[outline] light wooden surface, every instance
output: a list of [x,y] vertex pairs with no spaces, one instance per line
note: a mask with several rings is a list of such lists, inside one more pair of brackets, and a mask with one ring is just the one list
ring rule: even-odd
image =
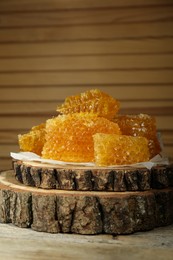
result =
[[95,260],[99,259],[102,260],[110,259],[127,260],[131,259],[136,260],[140,259],[147,260],[153,259],[164,260],[172,260],[173,254],[173,225],[161,228],[157,228],[152,231],[135,233],[135,234],[123,236],[116,236],[102,235],[92,236],[69,234],[52,234],[35,232],[30,229],[23,229],[13,226],[10,224],[0,224],[0,258],[8,260],[29,259],[40,259],[44,260],[51,259],[61,259],[65,260],[72,259],[91,259]]
[[11,166],[10,151],[18,151],[17,135],[26,132],[33,126],[38,124],[55,115],[56,106],[67,96],[79,93],[92,88],[99,88],[120,100],[121,104],[121,113],[132,114],[147,113],[156,117],[158,129],[162,134],[166,154],[173,162],[173,19],[173,0],[126,0],[122,1],[106,0],[78,0],[74,1],[68,0],[7,0],[0,2],[0,124],[0,170],[9,169]]

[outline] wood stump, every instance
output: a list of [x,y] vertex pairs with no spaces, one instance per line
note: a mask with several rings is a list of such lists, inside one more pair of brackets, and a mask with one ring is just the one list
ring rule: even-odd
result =
[[16,180],[14,171],[5,171],[0,174],[0,222],[5,223],[12,223],[18,227],[29,228],[38,231],[54,233],[98,234],[102,233],[111,234],[128,234],[139,231],[149,230],[159,226],[170,225],[173,221],[173,188],[171,187],[141,191],[117,191],[113,190],[107,191],[103,190],[97,191],[90,191],[47,189],[27,186]]
[[142,191],[149,190],[152,188],[160,189],[162,188],[166,188],[173,185],[173,165],[161,165],[152,167],[150,171],[148,168],[123,167],[125,168],[119,167],[96,167],[76,166],[68,165],[64,166],[58,165],[53,165],[40,163],[24,161],[13,161],[13,167],[15,174],[16,179],[20,182],[28,186],[47,189],[70,190],[93,191]]

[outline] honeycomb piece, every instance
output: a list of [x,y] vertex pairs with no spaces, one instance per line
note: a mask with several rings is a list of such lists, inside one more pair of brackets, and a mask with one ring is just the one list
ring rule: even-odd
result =
[[40,125],[32,127],[30,132],[22,135],[18,135],[19,146],[21,151],[29,151],[35,153],[39,155],[41,155],[42,149],[45,142],[45,124],[40,124]]
[[119,109],[119,102],[115,99],[109,95],[97,89],[93,89],[88,91],[87,91],[78,95],[67,97],[62,105],[57,108],[57,111],[61,113],[62,114],[68,114],[84,112],[91,112],[96,114],[101,117],[104,117],[109,119],[113,118],[118,111]]
[[149,143],[150,159],[161,152],[161,150],[159,142],[157,138],[156,126],[156,122],[155,118],[145,114],[141,114],[137,115],[120,115],[116,116],[113,120],[115,122],[119,125],[121,131],[123,135],[137,136],[141,136],[146,137],[149,141]]
[[105,133],[111,133],[120,134],[119,128],[117,124],[110,121],[105,118],[99,117],[93,114],[89,113],[76,113],[78,114],[60,115],[52,119],[47,120],[46,127],[46,142],[43,148],[42,156],[43,158],[52,159],[70,162],[89,162],[94,160],[94,153],[93,140],[92,135],[98,132]]
[[117,165],[130,164],[141,162],[149,160],[149,156],[148,141],[145,137],[135,137],[123,135],[109,134],[96,133],[93,137],[94,143],[94,151],[95,161],[96,165],[101,166]]

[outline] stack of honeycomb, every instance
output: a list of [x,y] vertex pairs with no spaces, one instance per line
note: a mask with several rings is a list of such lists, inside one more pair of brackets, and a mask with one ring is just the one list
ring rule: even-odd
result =
[[59,114],[57,117],[47,120],[45,124],[40,125],[31,129],[29,133],[23,135],[19,135],[19,146],[22,151],[31,151],[40,155],[44,158],[59,160],[70,162],[86,162],[91,161],[96,163],[96,165],[102,166],[118,164],[116,165],[130,164],[143,161],[147,161],[160,152],[160,147],[156,135],[155,119],[147,115],[139,115],[131,116],[127,115],[123,116],[117,115],[119,110],[120,102],[102,91],[95,89],[74,96],[68,97],[62,105],[57,108]]
[[108,134],[120,134],[120,130],[117,124],[110,121],[105,118],[96,116],[96,115],[88,113],[74,113],[76,114],[61,115],[53,119],[48,120],[46,124],[46,129],[47,133],[46,138],[46,142],[43,148],[42,154],[43,158],[53,159],[57,160],[77,162],[87,162],[94,161],[94,154],[93,135],[98,132]]
[[148,140],[148,145],[150,154],[150,158],[154,157],[155,155],[160,153],[161,151],[159,142],[157,138],[157,135],[156,122],[155,118],[145,114],[140,114],[138,115],[117,115],[114,119],[113,121],[117,123],[119,126],[123,135],[128,135],[136,137],[139,136],[146,137]]

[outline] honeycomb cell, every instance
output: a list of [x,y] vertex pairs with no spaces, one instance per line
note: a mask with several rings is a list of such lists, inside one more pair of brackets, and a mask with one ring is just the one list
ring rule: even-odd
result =
[[46,125],[46,142],[43,148],[42,156],[43,158],[52,159],[70,162],[89,162],[94,160],[93,134],[98,132],[103,133],[109,133],[120,134],[120,130],[117,124],[106,119],[107,118],[97,117],[96,115],[89,113],[75,113],[77,114],[61,115],[52,119],[47,120]]
[[32,127],[30,132],[22,135],[18,135],[18,139],[19,145],[21,151],[29,151],[35,153],[39,155],[41,155],[42,149],[45,142],[45,124],[40,124],[40,125]]
[[94,143],[94,153],[95,161],[96,165],[100,166],[121,165],[130,164],[147,161],[149,160],[149,156],[148,141],[145,137],[136,137],[123,135],[109,134],[96,133],[93,137]]
[[149,142],[150,159],[161,152],[161,150],[159,142],[157,137],[156,122],[155,118],[145,114],[140,114],[138,115],[117,115],[113,120],[113,122],[115,122],[118,124],[123,135],[138,136],[142,136],[147,138]]
[[60,106],[58,106],[57,111],[61,113],[62,114],[68,114],[84,112],[89,112],[97,114],[97,116],[104,117],[110,119],[114,117],[118,111],[119,109],[120,103],[115,99],[109,95],[97,89],[93,89],[88,91],[87,91],[78,95],[72,96],[66,98],[64,103]]

